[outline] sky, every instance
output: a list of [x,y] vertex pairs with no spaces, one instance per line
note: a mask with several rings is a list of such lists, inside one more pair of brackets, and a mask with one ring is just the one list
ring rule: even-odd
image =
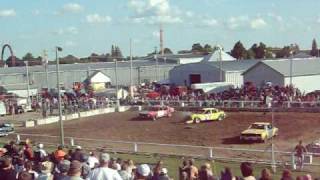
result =
[[[72,1],[66,0],[0,0],[0,45],[10,44],[16,56],[21,57],[30,52],[35,56],[42,56],[44,49],[49,53],[49,59],[54,59],[54,47],[59,46],[63,48],[61,56],[72,54],[78,57],[86,57],[93,53],[104,54],[110,52],[112,44],[119,46],[125,56],[129,55],[130,39],[132,39],[132,51],[134,56],[142,56],[153,51],[156,46],[159,50],[159,28],[161,23],[164,31],[164,46],[169,48],[176,52],[180,50],[189,50],[194,43],[209,44],[213,46],[219,44],[228,52],[239,39],[248,49],[254,43],[263,42],[269,46],[277,47],[297,43],[301,49],[310,49],[313,37],[320,42],[320,10],[320,0],[306,0],[302,1],[294,0],[172,0],[76,0]],[[5,56],[9,56],[8,50]]]

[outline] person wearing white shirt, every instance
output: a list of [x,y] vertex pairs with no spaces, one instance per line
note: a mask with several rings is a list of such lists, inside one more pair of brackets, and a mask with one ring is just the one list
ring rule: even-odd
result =
[[92,169],[96,167],[96,165],[99,165],[99,161],[96,156],[95,156],[93,152],[90,152],[90,156],[89,156],[87,161],[89,165],[90,168]]
[[108,167],[108,166],[110,159],[110,155],[107,153],[102,153],[100,156],[100,167],[95,169],[90,172],[86,179],[89,180],[122,180],[122,179],[117,171]]

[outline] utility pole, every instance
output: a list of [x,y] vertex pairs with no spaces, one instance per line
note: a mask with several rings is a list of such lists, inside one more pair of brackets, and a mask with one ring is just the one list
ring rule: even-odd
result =
[[46,50],[43,50],[43,60],[46,76],[46,82],[47,88],[49,91],[49,81],[48,66],[48,56]]
[[60,47],[55,47],[56,62],[56,66],[57,82],[58,98],[58,102],[59,116],[60,132],[60,141],[62,146],[64,146],[64,132],[62,116],[61,98],[60,85],[60,71],[59,64],[58,51],[62,51],[62,48]]
[[133,93],[133,64],[132,60],[133,62],[132,51],[132,40],[130,37],[130,85],[129,89],[130,93],[130,95],[133,99],[134,94]]
[[[271,165],[272,170],[275,174],[276,170],[276,161],[275,157],[274,144],[274,136],[272,136],[271,141],[271,156],[272,160]],[[272,120],[272,128],[274,125],[274,114],[273,103],[273,99],[271,100],[271,104]]]
[[30,102],[30,86],[29,71],[29,65],[28,61],[25,61],[26,66],[26,70],[27,84],[26,82],[27,86],[27,104],[29,108]]

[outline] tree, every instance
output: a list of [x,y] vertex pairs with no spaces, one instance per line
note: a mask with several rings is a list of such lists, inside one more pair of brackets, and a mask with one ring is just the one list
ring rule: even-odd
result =
[[24,61],[29,61],[34,59],[33,55],[31,55],[33,54],[29,52],[27,53],[26,54],[22,59]]
[[284,46],[280,51],[276,53],[276,58],[283,58],[290,57],[292,51],[290,47],[291,46]]
[[205,44],[204,48],[203,49],[204,52],[207,53],[212,53],[213,52],[213,48],[208,44]]
[[196,43],[192,45],[192,52],[203,52],[204,48],[202,47],[200,43]]
[[174,53],[170,50],[172,49],[167,48],[164,48],[164,54],[172,54]]
[[312,50],[310,51],[310,55],[313,56],[318,57],[319,55],[319,51],[317,47],[317,43],[315,39],[313,39],[312,44]]
[[231,49],[231,54],[234,58],[239,59],[245,59],[247,57],[247,53],[246,50],[241,42],[242,41],[238,41],[234,46],[232,50]]

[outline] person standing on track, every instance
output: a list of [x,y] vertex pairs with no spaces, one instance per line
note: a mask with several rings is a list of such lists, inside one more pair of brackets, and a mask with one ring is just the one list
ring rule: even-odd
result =
[[298,165],[300,170],[302,170],[304,161],[304,154],[307,153],[307,149],[302,145],[302,140],[300,140],[298,146],[297,144],[294,150],[295,154],[295,156],[297,159],[297,165]]

